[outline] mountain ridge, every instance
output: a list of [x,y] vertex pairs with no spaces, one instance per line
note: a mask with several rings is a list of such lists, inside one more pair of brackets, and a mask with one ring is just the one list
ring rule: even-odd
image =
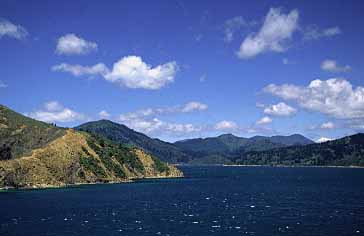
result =
[[315,143],[302,146],[292,146],[279,148],[258,152],[254,151],[248,152],[240,152],[234,162],[238,164],[249,165],[275,165],[298,166],[364,166],[364,133],[357,133],[357,134],[346,136],[342,138],[321,143]]
[[155,138],[151,138],[144,134],[136,131],[122,124],[117,123],[109,120],[102,119],[102,120],[88,122],[75,127],[76,130],[84,131],[101,135],[115,142],[135,146],[141,148],[147,152],[152,154],[164,161],[167,161],[172,163],[181,162],[188,157],[178,149],[172,144]]
[[[314,142],[299,134],[295,134],[290,136],[274,136],[270,137],[258,136],[254,138],[249,138],[239,137],[232,134],[223,134],[216,137],[189,139],[178,141],[171,143],[149,137],[142,133],[133,130],[122,124],[103,119],[101,120],[88,122],[75,127],[76,130],[81,130],[100,135],[119,143],[127,144],[141,148],[145,151],[161,159],[170,163],[194,163],[198,164],[213,163],[218,164],[231,162],[232,155],[241,150],[265,150],[285,146],[287,142],[289,145],[298,143],[303,145]],[[292,136],[295,141],[292,141]]]

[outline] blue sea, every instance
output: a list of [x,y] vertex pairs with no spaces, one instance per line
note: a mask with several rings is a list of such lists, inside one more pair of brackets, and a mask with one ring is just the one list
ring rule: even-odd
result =
[[176,179],[144,180],[133,183],[117,184],[92,185],[55,189],[0,192],[0,235],[34,236],[51,235],[63,236],[80,235],[95,235],[99,236],[118,235],[138,236],[147,235],[179,236],[244,235],[364,235],[364,169],[336,168],[297,168],[198,166],[181,166],[186,178]]

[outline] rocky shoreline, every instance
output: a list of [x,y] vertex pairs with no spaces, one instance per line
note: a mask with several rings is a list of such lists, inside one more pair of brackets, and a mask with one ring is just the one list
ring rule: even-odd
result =
[[135,182],[139,180],[148,179],[168,179],[183,178],[184,176],[182,172],[181,171],[179,175],[167,176],[161,176],[163,175],[157,176],[151,176],[139,178],[134,178],[126,180],[119,181],[101,182],[80,183],[68,184],[50,185],[52,184],[38,184],[19,187],[8,186],[0,187],[0,193],[1,191],[14,190],[30,190],[53,189],[62,188],[75,187],[85,185],[114,184],[131,183]]

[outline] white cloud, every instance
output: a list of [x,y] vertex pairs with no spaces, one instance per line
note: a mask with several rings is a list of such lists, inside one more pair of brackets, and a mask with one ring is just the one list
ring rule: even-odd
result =
[[198,132],[202,130],[202,128],[198,126],[196,126],[192,124],[186,123],[188,124],[170,123],[164,123],[165,127],[166,125],[166,130],[170,132],[184,134],[189,133],[193,133]]
[[190,102],[184,105],[184,106],[181,110],[182,112],[186,112],[201,111],[205,110],[209,107],[207,105],[202,103],[193,101],[194,102]]
[[214,129],[221,131],[232,130],[234,130],[238,128],[238,126],[235,122],[231,121],[224,120],[222,121],[221,121],[215,124]]
[[52,67],[52,71],[56,71],[67,72],[77,77],[87,75],[92,76],[101,75],[105,75],[109,72],[107,68],[104,64],[100,63],[96,64],[97,65],[92,66],[72,65],[65,63],[61,63],[63,64],[56,65]]
[[103,110],[101,111],[97,114],[101,117],[99,118],[105,119],[110,117],[110,115],[107,111]]
[[266,92],[286,100],[291,100],[297,102],[298,105],[308,110],[315,111],[340,119],[345,119],[364,118],[364,88],[359,86],[354,88],[348,80],[335,78],[324,81],[320,80],[312,80],[309,85],[305,87],[288,84],[279,85],[271,84],[263,89]]
[[47,111],[59,111],[63,109],[63,107],[59,102],[55,101],[48,101],[50,102],[46,102],[44,105],[44,106]]
[[266,116],[262,118],[256,122],[256,124],[261,125],[268,124],[272,122],[272,119],[270,117]]
[[103,63],[99,63],[93,66],[72,65],[64,63],[52,67],[52,71],[61,71],[70,73],[75,76],[92,75],[101,75],[105,80],[123,85],[129,88],[139,88],[155,90],[163,87],[170,83],[174,82],[174,79],[178,69],[177,63],[173,61],[153,67],[143,62],[142,58],[137,56],[127,56],[122,58],[113,65],[113,69],[109,70]]
[[282,13],[280,8],[271,8],[268,13],[266,17],[263,25],[259,32],[255,34],[252,34],[245,38],[241,44],[240,49],[237,53],[238,57],[244,59],[248,59],[269,51],[277,52],[281,52],[286,51],[287,47],[286,43],[292,38],[293,33],[297,30],[298,26],[298,22],[299,14],[297,10],[293,10],[287,14]]
[[46,122],[68,122],[80,120],[85,120],[86,116],[82,114],[72,110],[70,108],[66,108],[58,102],[56,101],[51,101],[44,104],[43,108],[37,111],[26,114],[27,115],[32,118]]
[[341,29],[338,27],[332,27],[324,29],[320,29],[316,26],[310,26],[303,30],[304,38],[304,40],[313,40],[322,38],[327,37],[332,37],[338,35],[342,33]]
[[320,126],[321,129],[331,129],[335,128],[335,126],[333,122],[324,122],[326,123],[322,123]]
[[127,113],[120,115],[120,120],[125,120],[142,118],[147,117],[163,115],[175,113],[189,113],[197,111],[203,111],[207,109],[209,107],[205,104],[200,102],[194,101],[182,105],[170,107],[154,108],[150,108],[142,109],[132,112]]
[[321,143],[333,140],[333,139],[326,137],[321,137],[315,141],[317,142],[315,143]]
[[0,18],[0,38],[3,38],[1,37],[6,36],[20,40],[21,39],[25,38],[28,34],[27,30],[23,27],[19,25],[16,25],[7,20],[3,19]]
[[296,109],[290,106],[283,102],[280,102],[280,103],[273,105],[271,105],[269,106],[264,109],[264,113],[267,114],[275,116],[290,116],[296,113],[297,111]]
[[164,64],[159,65],[153,68],[149,65],[144,62],[141,57],[135,56],[127,56],[114,63],[113,68],[110,73],[109,73],[104,76],[106,80],[117,83],[120,83],[130,88],[158,89],[159,89],[169,83],[173,82],[176,73],[178,69],[176,62],[172,61]]
[[148,109],[143,109],[132,112],[130,112],[120,115],[120,120],[122,121],[131,119],[135,119],[145,117],[157,115],[165,113],[165,111],[164,109],[160,109],[146,108]]
[[8,85],[4,83],[4,82],[0,80],[0,88],[7,88],[8,86]]
[[96,43],[94,42],[87,41],[84,39],[74,34],[66,34],[58,39],[58,41],[56,49],[56,53],[62,55],[84,55],[94,51],[97,51],[98,47]]
[[190,102],[183,105],[170,107],[158,108],[151,108],[143,109],[132,112],[126,113],[119,116],[118,120],[128,126],[140,132],[155,136],[182,136],[202,131],[202,127],[188,123],[181,123],[169,122],[161,120],[158,116],[170,114],[181,113],[188,113],[198,111],[202,111],[207,109],[207,105],[199,102]]
[[331,60],[327,59],[328,60],[324,60],[321,64],[321,69],[326,71],[333,72],[346,72],[351,70],[351,67],[348,65],[343,66],[339,66],[335,60]]
[[224,41],[228,43],[229,43],[234,40],[234,35],[237,31],[243,27],[251,26],[255,24],[255,22],[248,22],[244,20],[242,16],[236,16],[225,21],[224,24]]
[[121,117],[120,120],[122,123],[133,129],[146,134],[156,136],[161,135],[184,136],[184,135],[198,132],[202,130],[202,128],[189,123],[186,124],[180,123],[165,122],[157,118],[153,118],[149,119],[141,118],[125,119],[125,117]]

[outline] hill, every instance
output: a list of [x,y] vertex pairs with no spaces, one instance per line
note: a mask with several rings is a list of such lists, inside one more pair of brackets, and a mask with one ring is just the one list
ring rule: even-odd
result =
[[322,143],[318,143],[301,146],[294,146],[279,148],[263,151],[257,151],[241,152],[234,161],[238,164],[253,165],[285,165],[292,166],[292,165],[307,166],[364,166],[364,134],[360,133],[355,135],[349,136],[339,139]]
[[236,153],[243,151],[262,151],[292,145],[305,145],[313,142],[301,135],[296,134],[289,136],[274,136],[270,137],[258,136],[247,138],[238,137],[231,134],[226,134],[216,137],[189,139],[172,143],[165,142],[158,139],[153,139],[142,133],[133,130],[124,125],[107,120],[100,120],[98,121],[88,122],[77,127],[75,129],[99,135],[107,138],[117,143],[124,144],[142,149],[146,152],[159,158],[164,161],[171,163],[209,164],[229,164],[233,163],[232,159],[236,157]]
[[301,135],[297,134],[292,135],[288,136],[274,136],[270,137],[260,136],[256,136],[249,138],[238,137],[231,134],[225,134],[217,137],[190,139],[174,142],[174,144],[178,147],[184,150],[200,152],[217,153],[235,152],[236,151],[243,148],[245,150],[265,150],[274,148],[278,147],[296,145],[304,145],[311,144],[314,142]]
[[55,127],[55,126],[26,117],[19,114],[15,112],[4,106],[0,105],[0,160],[4,160],[9,159],[20,157],[22,155],[29,155],[33,149],[41,147],[46,144],[64,135],[65,133],[65,129]]
[[267,140],[270,142],[277,144],[281,144],[286,146],[303,145],[313,144],[314,142],[311,140],[307,138],[302,135],[298,134],[292,134],[294,135],[284,136],[280,135],[268,137],[262,136],[255,136],[249,139],[253,141],[258,141]]
[[117,143],[124,144],[134,147],[137,147],[142,149],[146,152],[157,157],[162,160],[172,163],[187,162],[188,156],[174,145],[170,143],[157,139],[151,138],[142,133],[133,130],[124,125],[120,124],[107,120],[100,120],[98,121],[88,122],[74,128],[77,130],[84,131],[91,133],[100,135],[109,139]]
[[49,124],[31,119],[13,111],[6,107],[0,105],[0,141],[1,145],[0,162],[0,187],[29,188],[63,186],[71,184],[130,181],[135,178],[176,177],[182,176],[181,172],[174,167],[167,164],[137,148],[132,148],[125,145],[119,144],[100,136],[70,129],[59,128]]
[[296,134],[288,136],[275,136],[269,137],[259,136],[255,136],[251,138],[244,138],[235,136],[231,134],[225,134],[217,137],[191,139],[175,142],[174,144],[179,148],[189,155],[192,160],[191,163],[200,164],[208,163],[223,164],[232,164],[234,157],[237,153],[252,151],[263,151],[281,147],[284,147],[292,145],[306,145],[314,142],[301,135]]

